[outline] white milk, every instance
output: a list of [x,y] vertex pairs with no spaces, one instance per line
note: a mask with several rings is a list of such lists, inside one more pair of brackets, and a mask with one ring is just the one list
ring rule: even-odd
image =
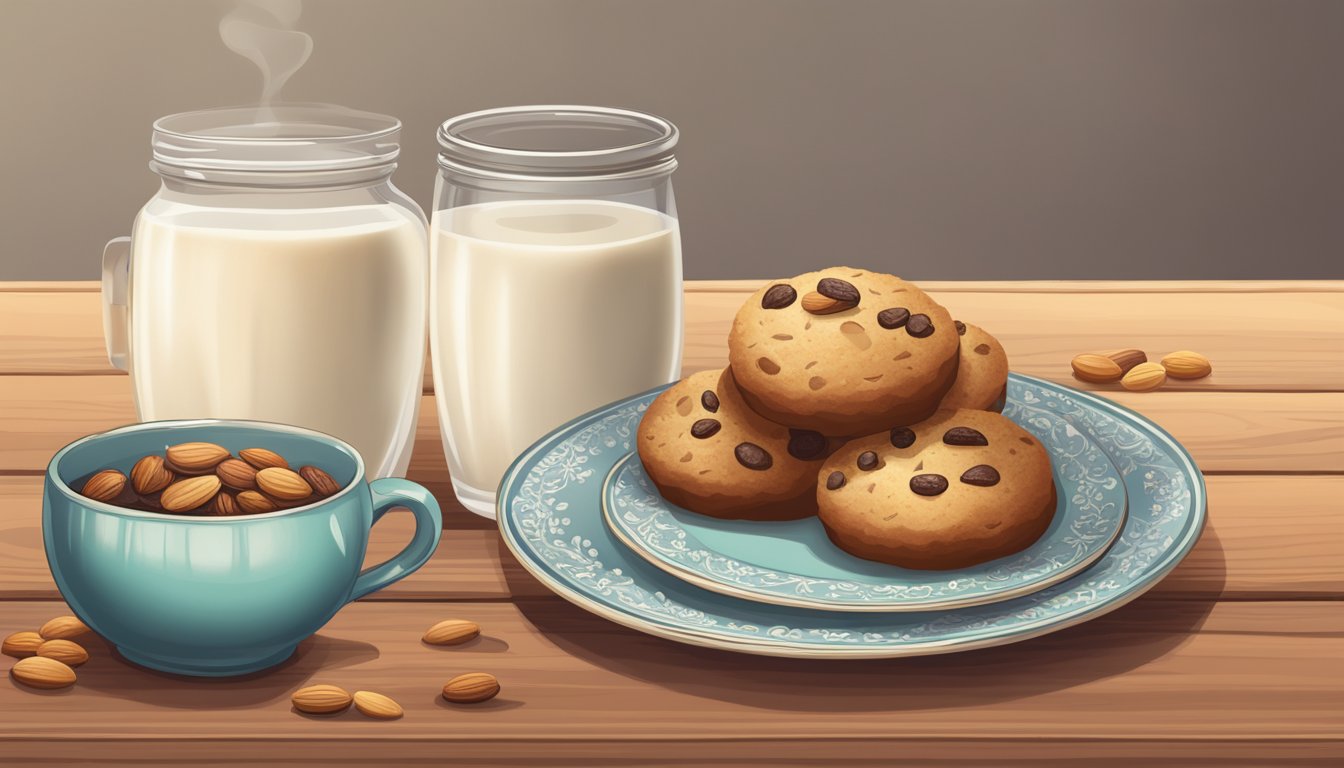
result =
[[[234,223],[215,211],[194,221],[191,213],[159,217],[147,208],[135,223],[131,272],[131,368],[138,409],[143,420],[206,417],[258,419],[293,424],[332,434],[352,444],[363,456],[369,477],[404,474],[421,394],[425,343],[426,247],[421,223],[408,215],[391,217],[383,205],[314,214],[310,223],[293,210],[242,213]],[[265,227],[268,215],[280,229]]]
[[435,212],[431,226],[431,357],[444,446],[457,495],[472,511],[492,517],[495,488],[512,460],[548,431],[598,406],[676,379],[680,370],[682,311],[680,245],[676,220],[649,209],[621,203],[594,201],[517,201],[466,206]]

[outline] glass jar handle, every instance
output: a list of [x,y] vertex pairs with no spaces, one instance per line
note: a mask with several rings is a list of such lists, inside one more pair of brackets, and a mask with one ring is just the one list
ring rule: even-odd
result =
[[105,346],[109,360],[114,367],[124,371],[128,370],[128,336],[129,332],[128,291],[131,240],[128,236],[111,239],[105,246],[102,261],[102,305]]

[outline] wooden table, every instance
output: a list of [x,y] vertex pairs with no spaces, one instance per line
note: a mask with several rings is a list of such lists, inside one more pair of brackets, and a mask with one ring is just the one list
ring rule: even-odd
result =
[[[1136,346],[1156,356],[1181,347],[1202,351],[1215,363],[1214,376],[1142,395],[1089,385],[1153,418],[1189,447],[1208,478],[1210,523],[1189,559],[1146,597],[1091,623],[1016,645],[955,655],[886,661],[796,661],[736,655],[675,644],[618,627],[559,600],[526,575],[503,548],[491,523],[466,513],[451,496],[429,385],[425,392],[410,478],[430,485],[444,507],[446,531],[435,558],[414,576],[345,610],[276,671],[235,681],[200,681],[147,672],[121,661],[99,642],[72,689],[43,694],[0,680],[0,763],[233,764],[263,762],[381,765],[412,763],[601,765],[730,763],[757,765],[915,762],[1131,763],[1142,761],[1277,764],[1344,761],[1344,287],[1344,282],[1132,283],[933,283],[928,288],[958,316],[982,325],[1001,338],[1017,371],[1071,384],[1068,360],[1081,351]],[[96,284],[0,284],[0,634],[31,628],[66,610],[45,566],[40,534],[40,475],[53,451],[78,436],[134,421],[129,380],[110,369],[103,354]],[[688,283],[686,366],[691,371],[724,364],[728,321],[752,283]],[[289,693],[310,681],[385,692],[407,709],[401,721],[372,722],[353,712],[322,720],[293,713]],[[446,678],[473,669],[494,672],[503,682],[501,697],[476,708],[447,705],[436,697]],[[471,618],[484,627],[484,637],[464,647],[438,650],[418,642],[425,627],[447,617]],[[385,558],[409,536],[407,515],[390,515],[374,534],[370,559]]]

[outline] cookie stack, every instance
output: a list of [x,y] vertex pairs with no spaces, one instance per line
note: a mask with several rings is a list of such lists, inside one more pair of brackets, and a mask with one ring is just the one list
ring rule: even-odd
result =
[[1002,415],[1009,363],[1001,344],[981,328],[958,321],[916,285],[895,276],[846,267],[835,267],[768,284],[748,299],[736,315],[729,337],[729,368],[697,373],[671,386],[651,404],[639,427],[638,452],[647,472],[667,501],[698,513],[730,519],[785,520],[818,514],[834,544],[853,555],[909,568],[952,569],[987,561],[1024,549],[1047,529],[1056,506],[1049,456],[1037,440]]

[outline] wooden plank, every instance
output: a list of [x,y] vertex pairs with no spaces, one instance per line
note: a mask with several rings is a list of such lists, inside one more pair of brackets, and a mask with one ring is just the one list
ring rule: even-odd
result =
[[[1106,394],[1117,402],[1140,411],[1171,432],[1190,450],[1204,472],[1344,472],[1344,393],[1159,392]],[[97,376],[0,376],[0,472],[40,472],[54,452],[77,437],[135,421],[129,382],[125,377]],[[422,401],[410,476],[418,481],[441,484],[449,482],[432,394]]]
[[[1254,476],[1216,476],[1209,478],[1210,521],[1199,543],[1182,564],[1151,592],[1158,599],[1191,600],[1232,599],[1344,599],[1344,519],[1339,514],[1339,500],[1344,498],[1344,476]],[[450,530],[445,531],[436,556],[417,573],[371,597],[380,600],[464,600],[548,596],[548,590],[529,576],[500,543],[495,530]],[[40,523],[41,477],[0,477],[0,599],[59,598],[43,553]],[[410,537],[413,523],[409,514],[392,513],[373,529],[367,563],[382,562],[397,552]]]
[[[53,693],[34,693],[9,680],[0,682],[0,747],[47,742],[113,744],[120,757],[137,756],[144,745],[198,741],[229,742],[251,755],[271,745],[303,745],[305,758],[320,761],[340,757],[351,743],[377,743],[393,750],[410,743],[438,743],[448,756],[457,742],[494,743],[500,760],[517,745],[586,745],[608,757],[649,757],[647,745],[688,741],[677,753],[712,761],[719,742],[757,741],[761,757],[787,758],[794,750],[829,742],[837,755],[849,755],[848,742],[897,750],[912,740],[1033,743],[1045,739],[1106,754],[1114,741],[1142,745],[1227,739],[1263,755],[1274,742],[1339,744],[1344,734],[1337,708],[1344,657],[1344,611],[1320,602],[1169,602],[1142,600],[1087,624],[1020,644],[977,652],[907,660],[828,662],[753,657],[679,645],[618,627],[557,600],[520,603],[360,603],[343,610],[290,661],[269,673],[238,680],[197,681],[147,672],[123,663],[96,639],[75,688]],[[384,693],[400,701],[407,715],[397,722],[371,722],[352,711],[325,719],[291,713],[288,697],[297,687],[319,682]],[[436,696],[444,679],[471,670],[490,671],[504,688],[499,698],[476,708],[446,705]],[[424,627],[449,616],[471,618],[483,627],[482,638],[457,648],[429,648],[418,642]],[[5,630],[33,627],[65,609],[58,601],[0,603]]]
[[[1073,380],[1068,363],[1077,353],[1129,346],[1143,348],[1155,359],[1175,349],[1195,348],[1214,361],[1215,375],[1195,382],[1170,381],[1167,390],[1286,391],[1344,391],[1344,280],[1311,283],[1246,284],[1264,289],[1233,291],[1234,282],[1214,285],[1217,290],[1198,290],[1200,283],[1131,283],[1128,291],[1109,283],[928,283],[937,298],[958,316],[987,328],[1002,340],[1017,371],[1092,389],[1109,389]],[[0,373],[47,374],[114,374],[104,355],[97,293],[10,291],[0,295]],[[687,283],[684,369],[688,372],[725,365],[727,331],[751,281]],[[1267,322],[1246,323],[1247,306]],[[1316,287],[1289,291],[1296,284]],[[1169,292],[1178,285],[1192,290]]]

